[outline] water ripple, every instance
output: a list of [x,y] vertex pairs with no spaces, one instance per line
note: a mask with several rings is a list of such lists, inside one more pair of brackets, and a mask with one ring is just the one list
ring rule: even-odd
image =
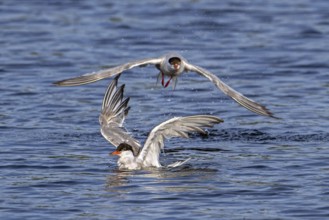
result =
[[[1,95],[0,127],[1,191],[0,206],[2,219],[130,219],[136,218],[145,219],[324,219],[329,215],[327,202],[329,162],[328,99],[328,2],[324,0],[278,1],[274,2],[246,1],[185,0],[172,2],[162,1],[148,1],[144,4],[134,0],[106,2],[98,0],[90,1],[13,1],[0,2],[0,42],[1,46],[0,67],[0,91]],[[125,95],[131,97],[131,110],[126,121],[127,129],[143,142],[152,128],[170,117],[197,114],[209,114],[221,117],[225,122],[208,131],[206,135],[192,134],[190,139],[173,139],[166,142],[165,151],[160,158],[163,165],[191,157],[190,162],[180,167],[121,172],[116,167],[117,158],[107,155],[114,148],[100,135],[98,120],[102,98],[110,79],[79,87],[56,88],[51,82],[146,57],[156,57],[173,50],[181,53],[191,62],[210,70],[233,88],[271,109],[281,120],[270,119],[255,115],[240,107],[222,93],[208,80],[192,73],[182,75],[174,92],[156,85],[157,70],[153,67],[137,68],[128,71],[121,76],[120,83],[126,83]]]

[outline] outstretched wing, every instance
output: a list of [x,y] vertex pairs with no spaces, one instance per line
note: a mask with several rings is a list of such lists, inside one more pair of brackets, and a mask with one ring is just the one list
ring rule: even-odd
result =
[[117,147],[121,143],[126,143],[132,146],[135,155],[137,155],[139,151],[140,147],[140,143],[135,139],[127,132],[123,126],[123,123],[128,113],[130,107],[128,107],[129,98],[123,99],[124,85],[117,87],[117,82],[120,75],[118,75],[110,84],[105,94],[103,101],[101,113],[99,117],[99,121],[101,126],[101,133],[105,139],[109,141],[112,144]]
[[160,64],[163,58],[151,58],[147,59],[144,59],[126,63],[115,67],[98,71],[86,74],[76,77],[54,82],[55,85],[60,86],[76,86],[90,83],[95,82],[102,79],[111,77],[123,72],[123,71],[139,66],[145,66],[151,64]]
[[164,145],[164,140],[174,137],[179,137],[188,138],[188,133],[193,132],[206,133],[203,129],[205,127],[212,127],[216,124],[223,122],[223,120],[217,117],[208,115],[197,115],[193,116],[181,117],[176,117],[166,121],[157,126],[150,132],[142,150],[138,156],[138,160],[143,162],[144,165],[149,166],[153,166],[160,167],[159,158],[160,152]]
[[212,82],[221,90],[227,95],[229,96],[239,104],[247,109],[260,115],[276,118],[265,106],[261,105],[254,101],[246,97],[232,88],[227,85],[218,78],[217,76],[210,72],[198,66],[193,65],[188,63],[187,65],[186,63],[186,70],[195,72],[207,78]]

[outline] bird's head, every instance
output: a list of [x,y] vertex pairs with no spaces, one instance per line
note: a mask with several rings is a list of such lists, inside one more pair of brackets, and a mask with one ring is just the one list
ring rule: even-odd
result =
[[174,71],[178,71],[179,70],[181,66],[181,62],[182,62],[180,58],[178,57],[171,57],[168,61],[171,67],[171,69],[176,70]]
[[123,154],[121,153],[128,153],[128,152],[133,154],[133,150],[132,146],[126,143],[121,143],[114,152],[111,153],[111,155],[115,155],[120,156]]
[[185,63],[187,62],[184,57],[183,58],[180,54],[173,52],[169,53],[165,56],[165,58],[162,63],[161,66],[161,71],[166,75],[178,75],[184,71],[185,67]]

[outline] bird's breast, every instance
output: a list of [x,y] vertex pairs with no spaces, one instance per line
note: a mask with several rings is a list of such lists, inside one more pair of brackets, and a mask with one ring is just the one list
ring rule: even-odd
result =
[[173,77],[174,76],[179,76],[184,70],[184,68],[181,68],[177,70],[171,67],[172,66],[165,65],[161,65],[160,68],[161,71],[164,75]]

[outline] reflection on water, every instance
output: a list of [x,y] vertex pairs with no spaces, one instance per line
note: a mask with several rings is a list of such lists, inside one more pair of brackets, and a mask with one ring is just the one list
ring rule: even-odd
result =
[[[106,192],[113,203],[116,203],[125,208],[128,213],[133,212],[144,213],[141,215],[154,215],[154,212],[159,212],[164,213],[171,212],[178,216],[180,214],[185,216],[187,214],[185,206],[192,201],[201,201],[207,198],[213,200],[210,198],[213,194],[217,195],[221,184],[215,186],[213,181],[218,178],[218,171],[214,169],[196,169],[189,165],[185,165],[172,169],[165,168],[161,169],[152,169],[136,171],[129,171],[125,172],[113,170],[107,177],[106,182]],[[205,184],[205,182],[209,182],[209,184]]]
[[150,168],[145,170],[133,171],[123,171],[115,170],[107,177],[106,184],[106,189],[110,191],[114,190],[114,191],[118,192],[122,190],[126,191],[128,185],[132,184],[130,179],[134,179],[133,184],[138,184],[138,179],[144,183],[138,187],[143,187],[144,184],[147,183],[145,190],[152,192],[156,192],[161,185],[161,191],[174,192],[179,192],[195,190],[198,188],[188,184],[194,182],[199,179],[207,180],[208,179],[212,179],[216,176],[218,171],[214,169],[194,169],[187,165],[182,165],[184,166],[173,168]]
[[[35,1],[0,1],[0,8],[0,85],[0,148],[1,172],[0,199],[1,219],[325,219],[329,217],[328,197],[329,143],[328,54],[328,0],[272,1],[220,1],[210,0],[150,1],[146,4],[131,0],[123,1]],[[54,81],[145,57],[157,57],[169,51],[178,51],[191,62],[208,69],[238,91],[270,108],[282,120],[275,120],[255,115],[242,108],[222,94],[207,80],[195,74],[183,74],[175,90],[165,89],[155,85],[157,73],[153,67],[137,68],[128,71],[119,78],[125,85],[125,95],[131,97],[127,128],[141,141],[145,140],[151,128],[172,117],[196,114],[211,114],[223,118],[225,122],[208,131],[208,136],[191,135],[191,139],[174,139],[166,142],[165,152],[160,159],[163,166],[192,157],[184,166],[172,169],[157,169],[123,172],[117,170],[116,159],[107,155],[114,148],[100,135],[98,117],[104,92],[111,79],[84,86],[59,88],[52,85]]]

